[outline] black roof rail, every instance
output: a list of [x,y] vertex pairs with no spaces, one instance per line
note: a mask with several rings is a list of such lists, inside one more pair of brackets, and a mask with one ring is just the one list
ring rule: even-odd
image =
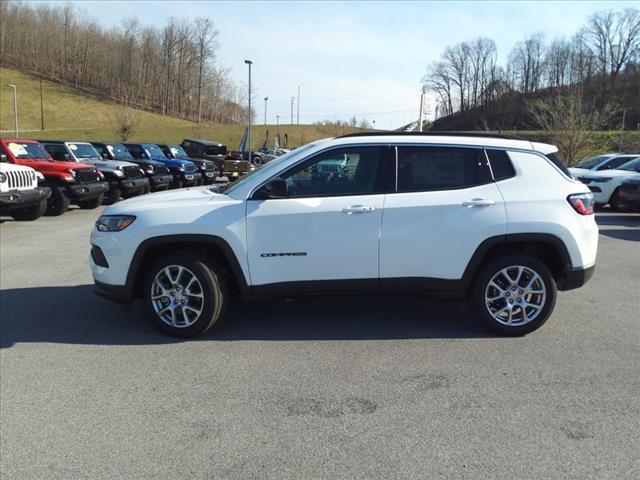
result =
[[457,132],[453,131],[421,132],[383,131],[377,131],[373,132],[359,132],[342,135],[335,138],[363,137],[374,136],[443,136],[471,137],[488,138],[495,138],[513,140],[527,140],[521,137],[510,135],[505,135],[477,132]]

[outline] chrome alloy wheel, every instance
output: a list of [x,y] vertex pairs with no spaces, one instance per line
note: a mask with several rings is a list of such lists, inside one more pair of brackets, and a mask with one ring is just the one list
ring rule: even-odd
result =
[[500,323],[507,326],[518,326],[526,324],[536,319],[540,314],[545,304],[546,298],[546,287],[540,275],[530,267],[522,266],[509,266],[497,272],[488,283],[485,292],[485,304],[491,316]]
[[165,267],[156,274],[151,287],[151,301],[155,312],[163,322],[173,327],[184,328],[191,326],[197,321],[202,313],[204,304],[204,295],[202,285],[194,273],[185,267],[174,265],[170,265]]

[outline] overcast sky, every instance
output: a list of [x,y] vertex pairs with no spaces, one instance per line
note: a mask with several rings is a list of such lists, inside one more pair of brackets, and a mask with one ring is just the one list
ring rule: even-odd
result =
[[380,128],[396,127],[418,118],[420,81],[429,63],[436,60],[446,46],[480,36],[491,37],[497,42],[500,61],[504,61],[514,43],[532,33],[543,31],[548,40],[574,34],[593,12],[637,6],[639,2],[611,1],[553,2],[540,0],[530,2],[452,2],[408,2],[392,1],[370,2],[292,2],[80,1],[72,2],[107,26],[118,25],[124,17],[137,16],[141,23],[162,27],[168,17],[185,18],[208,16],[213,19],[219,32],[218,63],[229,68],[233,78],[246,84],[248,71],[243,59],[253,59],[253,83],[258,121],[263,122],[264,97],[269,96],[267,123],[275,123],[275,114],[280,115],[280,123],[290,123],[290,96],[297,96],[297,85],[302,82],[300,116],[301,124],[326,119],[347,119],[354,115],[372,121]]

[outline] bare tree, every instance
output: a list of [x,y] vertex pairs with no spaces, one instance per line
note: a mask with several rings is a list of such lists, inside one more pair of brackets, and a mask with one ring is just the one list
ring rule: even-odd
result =
[[134,110],[123,104],[116,112],[114,117],[115,125],[115,133],[120,140],[124,142],[128,140],[134,132],[137,122]]
[[529,103],[528,111],[536,124],[547,133],[569,165],[573,165],[580,157],[581,153],[589,151],[594,139],[594,133],[609,121],[615,114],[617,110],[613,105],[607,105],[600,109],[596,109],[591,105],[585,104],[583,92],[578,88],[572,88],[566,92],[562,92],[547,100],[539,100]]
[[201,123],[202,117],[202,91],[205,71],[207,64],[211,59],[216,47],[215,41],[218,34],[211,19],[207,17],[200,17],[195,20],[196,31],[195,36],[197,51],[198,76],[197,99],[197,121]]

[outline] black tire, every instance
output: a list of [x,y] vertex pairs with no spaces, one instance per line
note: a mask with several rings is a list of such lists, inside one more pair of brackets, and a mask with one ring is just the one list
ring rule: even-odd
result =
[[63,214],[69,209],[70,201],[65,192],[64,187],[58,186],[51,186],[52,194],[48,201],[46,210],[45,215],[50,216],[58,216]]
[[151,187],[148,183],[147,186],[146,184],[143,190],[143,193],[141,194],[147,194],[151,192]]
[[11,211],[11,215],[15,220],[22,221],[31,221],[35,220],[39,218],[46,212],[47,208],[47,199],[42,199],[39,203],[34,205],[30,207],[22,208]]
[[104,201],[105,197],[104,193],[101,193],[99,196],[89,200],[79,201],[78,200],[77,204],[81,209],[94,209],[101,205]]
[[195,186],[202,186],[204,183],[204,181],[202,177],[200,176],[201,177],[197,177],[195,182]]
[[252,162],[256,165],[262,165],[263,161],[262,157],[258,155],[253,155],[252,158]]
[[117,183],[111,183],[110,188],[104,197],[103,203],[106,205],[111,205],[117,202],[122,197],[121,189],[119,188]]
[[614,191],[611,196],[609,202],[608,202],[611,209],[618,210],[619,208],[619,187],[614,190]]
[[183,188],[184,184],[184,182],[182,178],[180,177],[174,177],[173,184],[172,182],[171,188],[174,189],[178,189]]
[[[211,328],[223,317],[226,310],[229,298],[226,279],[221,269],[212,261],[190,253],[176,252],[165,256],[151,267],[143,285],[143,299],[151,320],[159,329],[171,336],[183,338],[192,338],[202,334]],[[196,308],[202,308],[201,312],[192,324],[185,326],[173,326],[163,320],[155,310],[151,299],[155,276],[168,266],[179,266],[187,269],[197,278],[202,288],[203,299],[201,304],[196,298]],[[165,298],[171,302],[171,298],[167,296],[158,301],[165,302]],[[183,277],[173,278],[177,282]],[[178,319],[185,319],[179,313]],[[172,275],[178,273],[174,268]],[[189,275],[188,271],[182,275]],[[176,296],[174,301],[178,301]]]
[[[470,302],[475,312],[480,318],[483,324],[495,332],[507,336],[521,336],[529,333],[537,329],[544,324],[554,310],[557,294],[556,283],[547,265],[536,258],[522,254],[514,254],[488,262],[481,266],[472,286]],[[522,319],[521,308],[518,304],[518,300],[540,302],[541,307],[534,319],[527,322],[518,322],[514,325],[508,325],[500,322],[490,313],[489,308],[485,303],[485,294],[494,275],[507,267],[522,266],[536,273],[543,284],[546,294],[544,301],[534,293],[527,296],[518,297],[524,290],[517,289],[514,291],[507,286],[505,292],[506,297],[513,295],[517,298],[508,298],[496,299],[496,303],[492,302],[496,309],[501,309],[500,301],[507,307],[507,302],[511,302],[513,311],[517,308],[516,313]],[[520,286],[531,278],[524,275],[520,280]],[[517,271],[509,271],[516,277]],[[535,309],[529,311],[529,316],[534,313]],[[529,307],[525,307],[525,313]]]

